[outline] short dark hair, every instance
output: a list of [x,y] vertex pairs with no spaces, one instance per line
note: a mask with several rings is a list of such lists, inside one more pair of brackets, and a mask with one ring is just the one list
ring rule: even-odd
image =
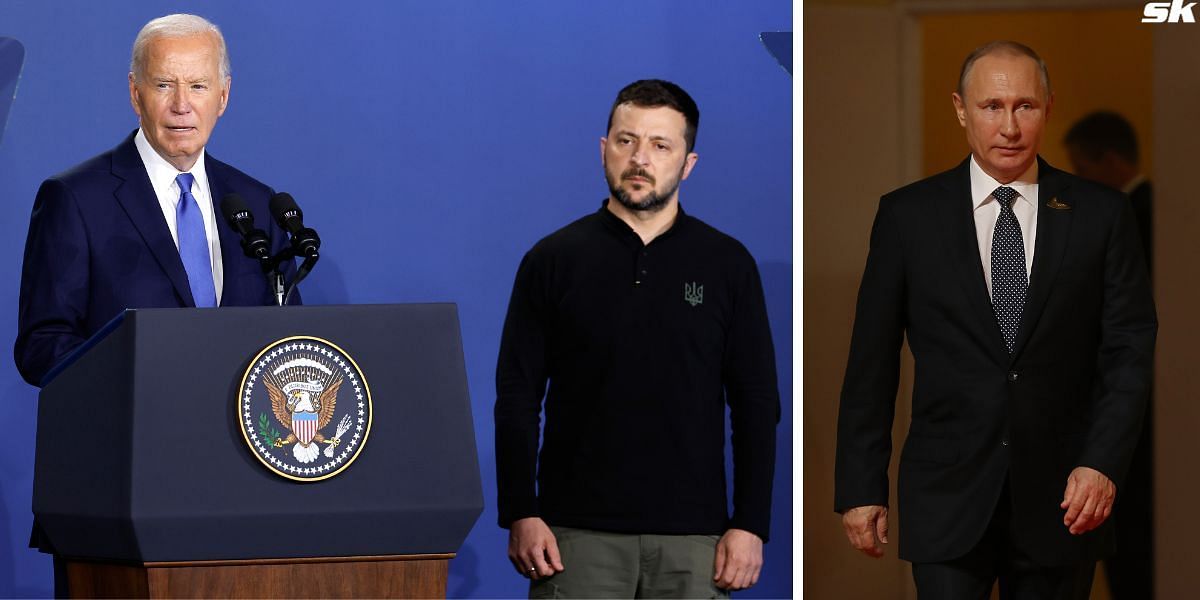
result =
[[965,59],[960,72],[957,89],[959,95],[964,97],[965,82],[975,62],[982,57],[994,54],[1005,54],[1011,56],[1024,56],[1032,59],[1037,64],[1041,81],[1048,99],[1051,93],[1050,81],[1046,64],[1034,50],[1023,44],[1013,41],[1000,40],[987,43],[973,50]]
[[1107,152],[1111,152],[1136,165],[1139,159],[1138,143],[1133,126],[1120,114],[1109,111],[1099,111],[1088,114],[1078,121],[1069,129],[1064,138],[1064,145],[1078,149],[1088,160],[1097,161]]
[[687,123],[684,134],[688,153],[694,149],[700,114],[697,105],[687,92],[677,85],[667,81],[654,79],[636,81],[624,87],[619,93],[611,108],[606,131],[611,131],[613,116],[618,106],[629,103],[635,106],[649,108],[667,106],[683,114]]

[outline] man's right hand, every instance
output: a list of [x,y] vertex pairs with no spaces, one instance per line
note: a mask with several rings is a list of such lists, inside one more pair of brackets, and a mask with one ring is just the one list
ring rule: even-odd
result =
[[564,570],[559,553],[556,538],[547,524],[537,516],[516,520],[511,525],[508,552],[509,559],[520,574],[528,578],[537,579],[551,576]]
[[887,507],[878,505],[868,505],[848,509],[843,514],[843,526],[851,545],[856,549],[872,557],[877,558],[883,556],[884,552],[879,543],[887,544],[888,523],[887,518],[888,511]]

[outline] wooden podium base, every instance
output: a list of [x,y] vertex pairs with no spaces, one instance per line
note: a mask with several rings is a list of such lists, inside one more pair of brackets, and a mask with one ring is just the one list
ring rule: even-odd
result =
[[442,554],[256,560],[183,562],[160,562],[132,565],[66,560],[68,594],[75,598],[445,598],[449,562],[456,554]]

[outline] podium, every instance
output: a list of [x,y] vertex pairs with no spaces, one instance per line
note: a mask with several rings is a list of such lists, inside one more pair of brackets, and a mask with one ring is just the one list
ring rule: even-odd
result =
[[[40,395],[34,483],[35,539],[65,563],[70,595],[84,597],[444,597],[449,564],[482,510],[482,493],[456,308],[449,304],[128,310],[52,372]],[[292,336],[308,336],[334,343],[359,369],[370,398],[369,430],[352,461],[336,474],[316,481],[297,481],[280,476],[255,454],[238,412],[244,382],[261,350]]]

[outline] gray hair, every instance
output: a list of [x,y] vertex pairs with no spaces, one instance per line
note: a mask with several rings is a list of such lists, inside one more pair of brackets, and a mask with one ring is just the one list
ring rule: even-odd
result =
[[220,77],[223,83],[231,74],[230,60],[225,41],[218,27],[209,21],[199,16],[188,14],[173,14],[151,20],[139,32],[134,42],[130,66],[130,70],[136,80],[140,81],[144,75],[147,59],[147,50],[151,41],[156,38],[177,38],[203,34],[210,34],[215,37],[219,54]]

